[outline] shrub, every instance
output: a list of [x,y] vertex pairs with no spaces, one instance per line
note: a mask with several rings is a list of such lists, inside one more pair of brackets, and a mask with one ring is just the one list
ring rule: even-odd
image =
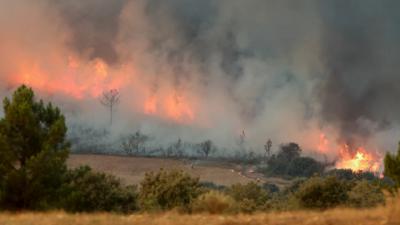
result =
[[379,179],[374,173],[367,171],[354,171],[350,169],[334,169],[329,171],[328,171],[323,175],[328,176],[334,176],[341,180],[353,181],[358,180],[371,180],[369,181],[375,180],[379,180]]
[[300,157],[302,150],[298,144],[294,143],[290,143],[285,145],[281,145],[280,149],[278,153],[273,155],[268,159],[267,164],[268,166],[264,168],[259,168],[259,171],[267,175],[289,177],[310,177],[316,174],[322,174],[325,168],[324,164],[312,158],[308,157]]
[[325,168],[325,166],[321,163],[312,158],[308,157],[300,157],[293,159],[288,165],[286,174],[293,177],[310,177],[317,174],[322,174]]
[[383,204],[385,199],[384,200],[384,195],[379,187],[379,186],[371,184],[371,183],[366,180],[361,180],[363,181],[358,181],[354,186],[349,192],[348,194],[349,198],[348,203],[350,206],[363,208],[368,207],[374,207],[380,204]]
[[77,212],[109,211],[125,213],[131,212],[137,209],[137,194],[134,186],[122,186],[119,179],[113,176],[102,173],[94,172],[87,166],[85,166],[69,171],[67,177],[67,182],[64,187],[65,199],[62,204],[63,208],[68,211]]
[[239,206],[239,210],[243,212],[248,212],[246,213],[252,212],[258,209],[264,205],[268,199],[268,193],[260,186],[257,183],[253,182],[249,182],[249,183],[242,185],[244,184],[236,184],[227,189],[227,194],[231,196],[234,200],[236,200]]
[[0,118],[0,186],[3,189],[0,201],[2,208],[11,209],[44,209],[49,208],[57,202],[59,198],[59,191],[62,184],[64,175],[67,169],[65,164],[69,149],[69,144],[65,139],[67,130],[64,117],[61,113],[59,109],[50,103],[46,105],[41,101],[36,101],[34,93],[31,89],[23,85],[16,90],[11,99],[4,98],[4,118]]
[[184,172],[175,170],[167,171],[161,169],[159,172],[155,173],[154,172],[146,173],[144,179],[140,185],[139,199],[141,208],[144,210],[164,210],[179,207],[187,210],[192,203],[202,192],[202,190],[198,178],[193,178]]
[[213,190],[222,191],[226,189],[227,188],[223,185],[219,185],[212,182],[204,181],[202,182],[200,182],[201,187],[202,187],[209,190]]
[[235,202],[233,198],[220,192],[216,191],[210,191],[201,195],[194,201],[193,206],[192,208],[193,212],[204,212],[212,214],[217,214],[233,212],[235,211]]
[[280,190],[278,186],[272,183],[264,183],[262,186],[264,190],[268,192],[269,193],[275,193],[280,191]]
[[391,178],[396,184],[397,187],[400,187],[400,143],[398,148],[397,155],[391,155],[390,153],[386,154],[384,161],[384,168],[385,166],[384,172],[385,176],[387,176]]
[[339,180],[335,177],[319,178],[321,177],[313,177],[301,184],[297,192],[294,194],[298,202],[300,207],[309,208],[317,208],[324,209],[337,206],[343,204],[348,200],[348,196],[347,191],[350,189],[348,184],[344,182]]

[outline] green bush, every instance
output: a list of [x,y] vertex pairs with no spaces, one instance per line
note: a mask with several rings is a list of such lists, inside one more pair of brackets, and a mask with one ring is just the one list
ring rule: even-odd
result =
[[62,205],[65,210],[73,212],[83,212],[106,211],[110,211],[124,213],[128,213],[137,209],[137,197],[136,188],[133,186],[122,186],[119,179],[113,176],[102,173],[93,172],[89,167],[85,166],[69,171],[67,175],[67,182],[64,187],[65,200],[63,201]]
[[350,188],[349,184],[343,181],[339,180],[335,177],[319,178],[321,177],[314,177],[309,179],[300,185],[299,189],[294,194],[297,200],[300,207],[305,208],[315,208],[324,209],[341,205],[346,203],[348,199],[348,192]]
[[235,211],[235,202],[233,198],[227,195],[217,191],[209,191],[199,196],[194,202],[192,208],[193,212],[201,212],[205,213],[214,214],[231,213]]
[[356,183],[349,192],[348,194],[349,198],[348,201],[348,205],[354,207],[358,207],[362,208],[369,207],[374,207],[380,204],[383,204],[385,200],[384,195],[379,186],[375,185],[371,183],[366,180],[362,180],[357,182]]
[[199,182],[198,178],[193,178],[181,171],[174,170],[170,171],[161,170],[155,174],[154,172],[146,173],[144,179],[140,184],[139,199],[141,209],[154,211],[161,210],[166,210],[178,207],[182,209],[187,210],[194,200],[203,192]]
[[254,182],[250,182],[246,184],[237,184],[233,185],[227,189],[226,193],[230,196],[238,203],[239,209],[242,212],[250,213],[262,208],[268,199],[268,192],[264,190],[261,186]]

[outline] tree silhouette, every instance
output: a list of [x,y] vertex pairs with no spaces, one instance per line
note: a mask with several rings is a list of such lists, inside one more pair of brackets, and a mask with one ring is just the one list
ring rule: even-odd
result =
[[272,142],[269,138],[268,140],[264,146],[264,150],[265,148],[267,158],[269,158],[271,153]]
[[113,112],[115,105],[117,105],[120,101],[120,94],[118,90],[116,89],[111,89],[111,90],[103,92],[103,93],[100,99],[100,103],[104,106],[110,109],[110,126],[112,125],[113,121]]

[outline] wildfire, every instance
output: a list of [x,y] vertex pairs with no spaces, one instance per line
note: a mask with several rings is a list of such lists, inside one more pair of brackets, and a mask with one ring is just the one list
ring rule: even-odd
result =
[[337,168],[342,168],[351,169],[355,171],[365,171],[378,172],[379,170],[380,165],[379,160],[380,162],[379,157],[367,151],[363,147],[359,147],[354,151],[351,150],[348,145],[343,145],[340,150],[339,152],[340,160],[337,164]]
[[156,115],[170,119],[176,122],[185,123],[191,122],[195,118],[194,113],[192,105],[188,101],[184,96],[180,94],[175,91],[168,95],[164,96],[159,96],[153,95],[146,99],[144,103],[144,113],[148,115]]
[[377,154],[371,151],[367,151],[365,147],[352,148],[347,144],[340,144],[332,146],[329,144],[329,140],[325,134],[321,132],[319,135],[319,140],[317,148],[319,152],[325,154],[332,151],[337,153],[338,160],[336,164],[336,168],[346,169],[350,169],[354,171],[362,171],[379,172],[380,166],[381,157]]

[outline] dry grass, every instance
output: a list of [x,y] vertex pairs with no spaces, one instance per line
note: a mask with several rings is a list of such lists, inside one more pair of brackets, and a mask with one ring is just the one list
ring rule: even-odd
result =
[[[143,179],[145,172],[157,171],[161,168],[170,169],[179,169],[184,171],[195,177],[200,177],[200,181],[209,181],[220,185],[224,185],[228,186],[237,183],[242,183],[244,184],[257,179],[242,175],[244,174],[238,172],[238,168],[235,168],[235,165],[222,165],[202,163],[195,163],[195,167],[192,167],[190,162],[186,162],[179,160],[155,158],[135,157],[111,156],[105,155],[80,154],[76,155],[70,155],[68,162],[69,167],[76,167],[82,165],[88,165],[95,170],[112,174],[122,179],[127,184],[138,184]],[[281,187],[289,184],[289,182],[279,178],[266,178],[262,181],[268,181],[276,184]]]
[[380,207],[373,209],[362,210],[354,209],[335,209],[322,212],[308,211],[289,212],[279,213],[268,213],[249,215],[183,215],[173,212],[158,214],[137,214],[124,216],[120,215],[102,213],[98,214],[67,214],[63,212],[39,213],[15,213],[17,214],[4,213],[0,214],[0,224],[3,225],[65,225],[104,225],[108,224],[119,225],[196,225],[273,225],[368,225],[400,225],[400,197],[396,200],[388,203],[387,207]]

